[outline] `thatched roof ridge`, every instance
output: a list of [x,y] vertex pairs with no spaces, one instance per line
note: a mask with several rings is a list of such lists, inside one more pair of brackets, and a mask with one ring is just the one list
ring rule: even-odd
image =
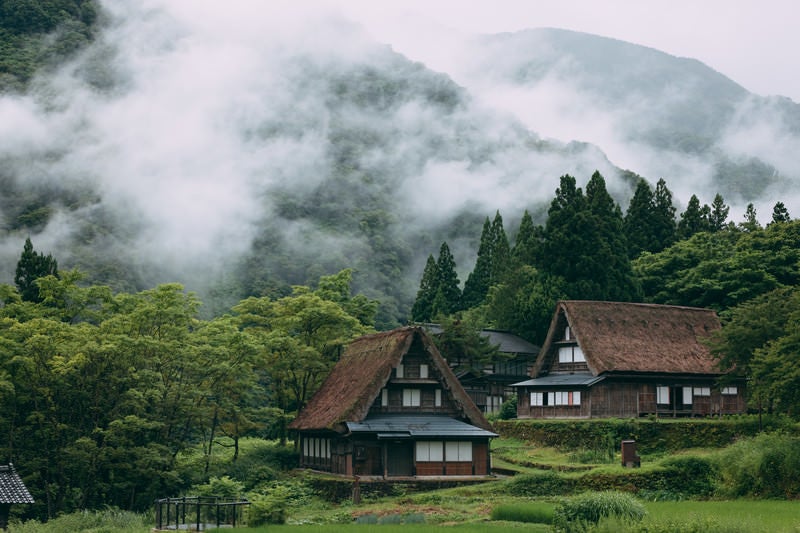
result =
[[721,327],[719,319],[713,310],[689,307],[651,304],[570,300],[558,302],[548,335],[534,369],[534,377],[553,360],[555,350],[551,349],[554,341],[560,338],[560,325],[565,317],[578,344],[582,349],[591,372],[595,375],[607,372],[683,373],[692,374],[721,374],[715,360],[702,340]]
[[345,422],[360,422],[366,417],[371,406],[392,375],[392,369],[398,365],[411,346],[415,338],[419,338],[429,355],[431,362],[443,377],[447,387],[462,410],[466,419],[474,425],[487,429],[491,427],[463,389],[429,337],[421,327],[402,327],[394,330],[363,336],[349,344],[340,360],[334,367],[319,390],[289,427],[298,430],[325,429],[343,431]]

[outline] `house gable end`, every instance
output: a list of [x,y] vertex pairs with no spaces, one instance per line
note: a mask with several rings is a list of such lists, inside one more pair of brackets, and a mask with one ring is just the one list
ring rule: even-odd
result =
[[[422,386],[426,388],[431,405],[435,408],[437,383],[441,386],[441,412],[484,429],[490,429],[490,425],[468,396],[428,335],[419,327],[405,327],[390,331],[362,337],[352,342],[319,390],[289,427],[296,430],[345,430],[343,423],[363,421],[377,406],[381,406],[383,390],[391,388],[397,395],[403,395],[402,388],[419,389],[419,399],[412,398],[402,413],[421,412],[416,407],[422,407]],[[422,365],[427,365],[428,378],[421,378]],[[397,368],[402,365],[402,377],[398,377]],[[395,396],[398,401],[402,408],[402,396]]]

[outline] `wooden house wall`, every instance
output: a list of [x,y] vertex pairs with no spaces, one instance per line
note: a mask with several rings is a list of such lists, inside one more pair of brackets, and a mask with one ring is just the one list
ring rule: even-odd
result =
[[[656,383],[604,381],[581,391],[581,406],[530,406],[530,389],[524,389],[518,401],[518,418],[606,418],[611,417],[626,418],[652,415],[672,417],[681,416],[707,416],[743,413],[746,409],[743,387],[739,386],[736,395],[721,394],[720,390],[712,382],[688,384],[684,386],[704,386],[710,388],[710,395],[706,396],[693,395],[691,405],[661,405],[657,403]],[[681,385],[672,385],[680,390]],[[665,387],[669,381],[665,379]]]
[[[404,357],[402,361],[403,369],[402,376],[398,376],[396,368],[392,370],[392,375],[385,388],[387,392],[387,405],[383,405],[383,391],[378,395],[369,410],[370,416],[389,414],[431,414],[455,417],[460,416],[460,410],[453,400],[450,391],[443,386],[444,380],[436,368],[430,361],[427,352],[422,352],[411,350]],[[403,389],[416,389],[420,391],[420,406],[403,406]],[[421,377],[421,364],[428,364],[428,378]],[[436,390],[440,390],[441,405],[436,405]]]
[[[448,461],[446,456],[443,461],[419,462],[413,457],[414,440],[403,441],[402,451],[395,443],[367,437],[357,439],[339,438],[331,439],[330,458],[321,458],[306,455],[301,443],[300,467],[330,472],[334,474],[382,477],[393,477],[392,471],[393,465],[408,462],[408,470],[402,476],[457,476],[490,475],[489,445],[487,441],[472,441],[472,461]],[[313,436],[305,436],[309,439],[317,438]]]

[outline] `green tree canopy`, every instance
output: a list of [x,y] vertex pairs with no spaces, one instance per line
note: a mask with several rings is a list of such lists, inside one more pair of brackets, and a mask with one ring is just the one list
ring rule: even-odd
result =
[[710,227],[708,218],[710,209],[707,205],[702,207],[697,196],[693,194],[688,203],[686,210],[681,214],[677,229],[677,235],[678,239],[684,240],[689,238],[697,233],[704,231],[710,231]]
[[643,251],[656,251],[656,238],[654,228],[655,219],[653,211],[653,192],[650,186],[644,179],[640,179],[628,207],[623,223],[623,227],[628,248],[628,256],[633,259]]
[[641,283],[646,301],[657,303],[706,307],[722,311],[780,287],[797,285],[800,280],[800,222],[790,222],[771,225],[764,229],[746,233],[726,231],[713,233],[703,232],[672,246],[657,254],[644,254],[633,262],[635,274]]
[[724,203],[723,197],[717,192],[711,205],[711,211],[708,219],[710,231],[715,232],[725,230],[728,226],[727,220],[730,209],[730,207]]
[[462,308],[468,308],[475,307],[483,302],[490,287],[495,284],[500,282],[508,269],[511,255],[507,236],[503,226],[503,220],[498,210],[494,219],[490,224],[487,216],[485,220],[479,246],[476,264],[473,271],[466,280],[462,297]]
[[436,282],[437,286],[432,306],[432,317],[443,316],[449,315],[461,309],[461,291],[454,258],[446,242],[442,242],[436,266],[437,280]]
[[46,276],[58,276],[57,261],[53,258],[51,254],[44,255],[39,253],[34,250],[30,238],[27,238],[24,245],[23,251],[17,264],[14,281],[23,300],[31,302],[40,302],[42,298],[39,293],[39,288],[36,281]]
[[791,220],[789,213],[783,202],[777,202],[773,208],[772,217],[771,223],[776,223],[787,222]]
[[433,304],[438,287],[438,273],[436,260],[434,259],[433,255],[429,255],[425,267],[423,271],[419,289],[411,311],[411,317],[413,321],[420,322],[428,322],[432,319],[433,313]]

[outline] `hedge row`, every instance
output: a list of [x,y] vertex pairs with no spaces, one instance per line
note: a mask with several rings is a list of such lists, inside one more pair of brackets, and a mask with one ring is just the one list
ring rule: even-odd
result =
[[665,462],[663,467],[655,469],[629,469],[622,472],[591,472],[575,477],[549,471],[530,474],[520,474],[508,480],[501,491],[514,496],[534,497],[566,495],[587,491],[621,491],[633,493],[665,494],[678,495],[684,497],[708,497],[715,491],[715,482],[718,474],[714,464],[708,459],[693,457],[676,457]]
[[514,438],[542,446],[553,447],[563,450],[590,449],[605,449],[611,444],[618,447],[621,441],[627,439],[636,440],[639,451],[648,452],[670,451],[698,447],[725,447],[741,437],[754,436],[763,431],[774,431],[780,429],[789,433],[800,434],[797,425],[785,417],[773,416],[737,415],[723,418],[693,419],[651,419],[546,420],[532,419],[503,420],[494,422],[494,430],[503,437]]

